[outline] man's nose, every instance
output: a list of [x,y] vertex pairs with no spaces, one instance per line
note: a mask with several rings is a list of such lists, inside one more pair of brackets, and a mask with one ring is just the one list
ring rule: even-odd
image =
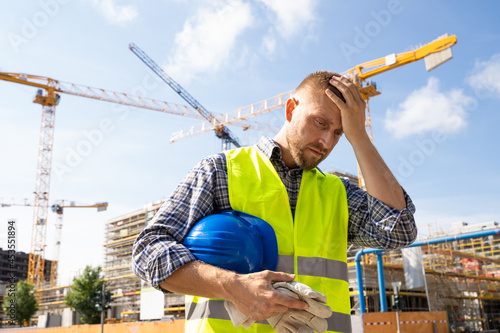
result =
[[335,143],[335,138],[333,133],[329,131],[324,131],[321,135],[319,141],[320,144],[326,149],[332,149]]

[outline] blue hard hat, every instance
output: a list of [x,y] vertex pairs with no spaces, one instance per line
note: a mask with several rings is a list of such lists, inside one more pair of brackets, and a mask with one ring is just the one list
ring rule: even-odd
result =
[[278,248],[276,235],[272,226],[262,219],[242,212],[231,210],[207,216],[198,221],[184,240],[183,244],[199,260],[215,266],[242,274],[246,274],[266,270],[276,271],[278,256]]

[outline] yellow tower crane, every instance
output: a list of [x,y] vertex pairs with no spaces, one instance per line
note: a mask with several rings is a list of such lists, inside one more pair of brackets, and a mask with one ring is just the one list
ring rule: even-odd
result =
[[[381,94],[377,90],[374,82],[368,81],[368,79],[374,76],[402,66],[425,58],[426,69],[429,71],[452,58],[451,47],[455,45],[457,41],[456,35],[449,36],[446,34],[435,40],[412,51],[398,54],[393,54],[355,66],[342,74],[354,82],[359,88],[362,95],[366,102],[366,123],[367,131],[372,139],[372,134],[370,112],[368,100],[372,97]],[[287,99],[294,93],[290,91],[263,101],[257,104],[241,108],[231,113],[221,115],[216,126],[233,125],[238,124],[240,121],[249,119],[268,112],[284,107]],[[213,121],[211,122],[204,122],[200,125],[191,127],[188,131],[180,131],[173,134],[171,138],[171,143],[196,135],[217,129]],[[358,167],[360,186],[364,187],[363,179]],[[260,106],[265,104],[265,108]]]
[[[203,119],[202,115],[196,110],[190,107],[147,98],[130,95],[123,93],[66,82],[46,77],[27,74],[0,72],[0,80],[26,85],[39,88],[33,102],[42,105],[42,117],[39,146],[36,187],[34,194],[34,212],[30,254],[28,268],[28,282],[34,284],[37,288],[41,287],[43,280],[46,234],[46,226],[49,197],[55,117],[55,111],[60,99],[60,94],[66,94],[135,107],[153,110],[180,116],[185,116],[199,119]],[[214,117],[219,117],[219,114],[214,114]],[[244,122],[245,118],[240,120]]]
[[[374,96],[381,94],[376,88],[376,83],[367,80],[374,76],[425,58],[426,71],[429,71],[444,63],[452,58],[451,47],[457,43],[457,36],[449,36],[445,34],[432,42],[420,47],[415,50],[398,54],[390,54],[384,57],[377,59],[356,66],[341,74],[351,79],[358,87],[361,93],[366,102],[366,127],[372,141],[373,139],[369,103],[369,99]],[[358,165],[359,186],[364,188],[364,181]]]

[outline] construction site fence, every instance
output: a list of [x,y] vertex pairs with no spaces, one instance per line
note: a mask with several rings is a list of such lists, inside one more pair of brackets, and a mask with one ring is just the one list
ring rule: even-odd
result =
[[[103,333],[180,333],[184,333],[185,320],[181,319],[182,320],[176,320],[160,322],[138,322],[128,323],[106,324],[103,327]],[[95,325],[78,325],[62,327],[42,328],[15,328],[1,329],[2,333],[101,333],[101,327],[100,323]]]
[[[449,325],[446,311],[441,311],[437,312],[399,312],[399,320],[400,332],[411,333],[449,333]],[[397,316],[396,312],[380,312],[378,313],[366,313],[362,315],[363,329],[363,333],[398,333]]]

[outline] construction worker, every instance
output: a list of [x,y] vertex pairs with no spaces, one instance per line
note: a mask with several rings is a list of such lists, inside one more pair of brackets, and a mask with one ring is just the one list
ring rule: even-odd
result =
[[[396,249],[409,245],[415,240],[417,232],[413,216],[415,209],[409,197],[399,184],[373,145],[365,129],[365,103],[357,87],[350,80],[332,72],[320,71],[308,75],[296,89],[292,97],[286,103],[285,122],[279,133],[272,139],[263,136],[256,146],[240,148],[207,157],[191,170],[156,214],[152,223],[139,234],[133,248],[133,267],[136,274],[159,290],[197,296],[186,299],[186,332],[248,332],[242,327],[234,328],[220,300],[228,300],[245,316],[257,322],[249,327],[249,332],[274,332],[265,319],[293,311],[307,311],[308,304],[273,289],[273,283],[298,281],[325,295],[333,312],[328,321],[328,332],[350,332],[350,303],[347,276],[347,243],[385,249]],[[232,209],[256,216],[271,224],[276,234],[279,257],[276,271],[266,270],[248,274],[240,274],[201,262],[182,244],[184,239],[196,222],[209,215]],[[343,134],[353,148],[365,181],[366,191],[336,176],[324,173],[316,166],[329,155]]]

